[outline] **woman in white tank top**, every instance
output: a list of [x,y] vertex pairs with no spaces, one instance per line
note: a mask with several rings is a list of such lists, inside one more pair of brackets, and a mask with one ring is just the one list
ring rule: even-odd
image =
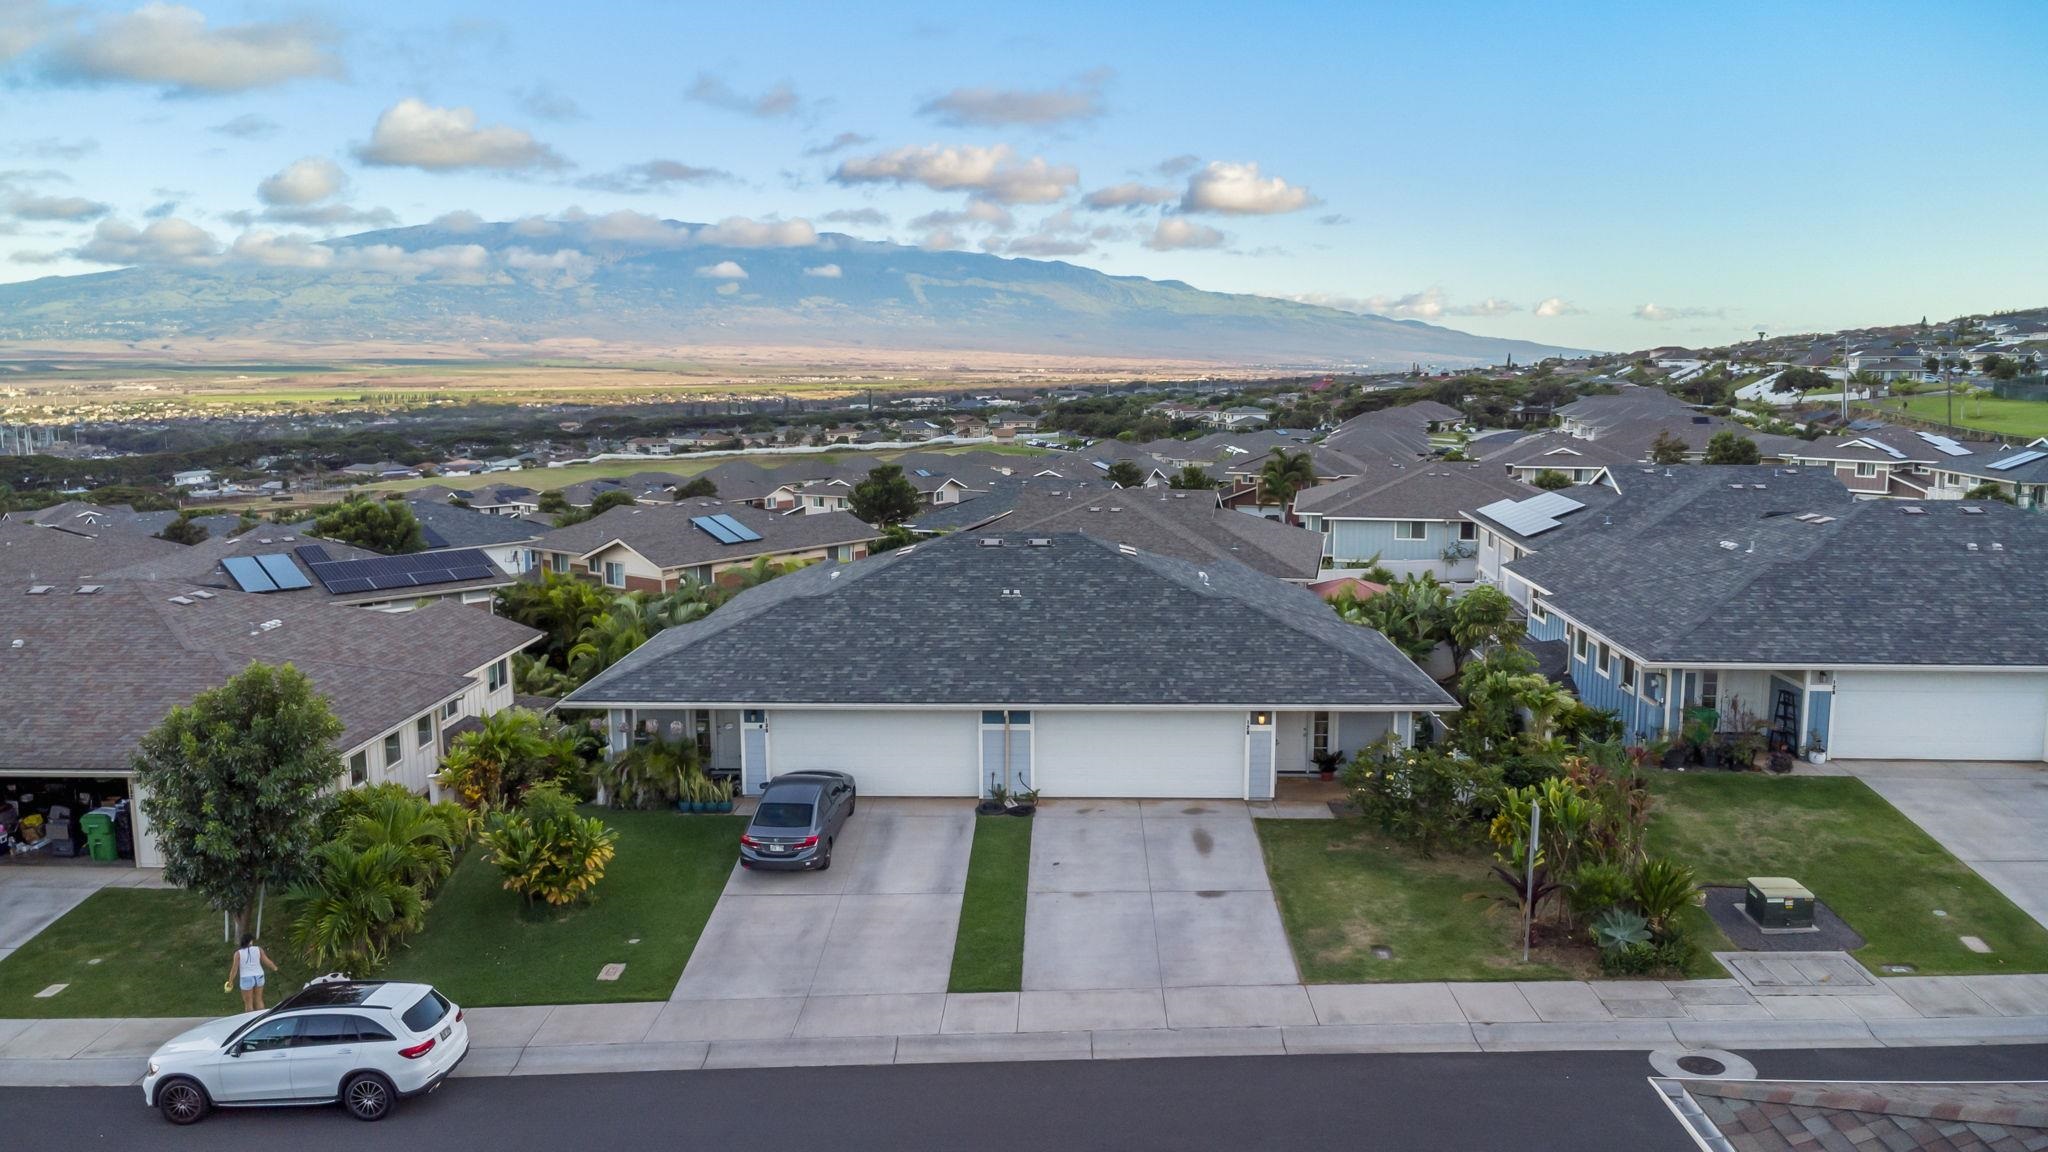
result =
[[277,967],[264,950],[255,943],[253,935],[245,933],[241,939],[241,945],[231,957],[230,978],[240,990],[246,1012],[266,1009],[264,996],[265,970],[276,971]]

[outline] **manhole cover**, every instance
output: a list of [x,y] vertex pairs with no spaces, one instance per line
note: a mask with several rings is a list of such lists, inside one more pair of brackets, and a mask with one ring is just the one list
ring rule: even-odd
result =
[[1710,1057],[1699,1055],[1690,1055],[1679,1058],[1676,1062],[1677,1066],[1684,1071],[1693,1075],[1708,1076],[1720,1075],[1726,1071],[1726,1065],[1720,1061]]
[[1369,948],[1371,953],[1376,959],[1385,960],[1389,960],[1393,958],[1393,953],[1390,947],[1383,945],[1373,945]]

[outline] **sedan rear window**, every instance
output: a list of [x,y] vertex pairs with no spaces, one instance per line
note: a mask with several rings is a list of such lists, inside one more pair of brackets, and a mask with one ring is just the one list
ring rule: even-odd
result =
[[401,1020],[408,1029],[417,1034],[429,1031],[447,1015],[451,1004],[436,991],[430,991],[402,1014]]
[[764,803],[760,805],[753,819],[754,826],[764,828],[807,828],[811,825],[813,806],[809,803],[782,803]]

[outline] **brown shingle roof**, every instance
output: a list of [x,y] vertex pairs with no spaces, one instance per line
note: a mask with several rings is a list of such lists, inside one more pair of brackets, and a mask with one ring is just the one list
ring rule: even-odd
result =
[[[612,509],[594,519],[544,534],[533,546],[538,550],[586,556],[616,541],[665,569],[752,558],[876,540],[876,529],[848,513],[777,514],[739,504],[707,499],[689,499],[666,506],[642,505]],[[691,523],[692,518],[719,514],[728,515],[763,537],[758,541],[724,544]]]

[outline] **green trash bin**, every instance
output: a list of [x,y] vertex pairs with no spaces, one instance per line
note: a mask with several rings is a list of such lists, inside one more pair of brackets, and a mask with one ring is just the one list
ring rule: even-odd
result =
[[81,826],[86,835],[89,857],[96,861],[114,861],[118,859],[113,818],[105,813],[96,810],[86,813],[81,819]]

